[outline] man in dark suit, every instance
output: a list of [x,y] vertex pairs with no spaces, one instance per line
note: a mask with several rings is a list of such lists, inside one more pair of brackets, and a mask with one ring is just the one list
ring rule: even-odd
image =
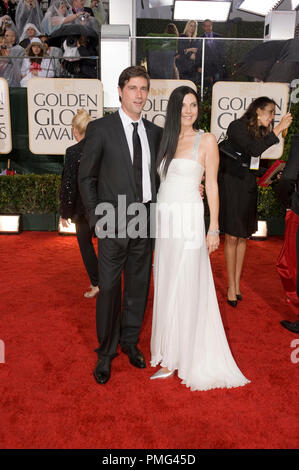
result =
[[[205,45],[204,84],[206,86],[212,86],[215,82],[220,80],[224,78],[224,54],[223,45],[221,41],[216,41],[211,38],[220,38],[221,36],[213,31],[213,25],[211,20],[207,19],[203,23],[203,28],[204,32],[202,36],[206,38]],[[201,67],[198,70],[198,72],[202,72]],[[201,62],[201,57],[199,57],[198,62]]]
[[[291,213],[297,221],[299,214],[299,138],[299,134],[295,134],[292,139],[289,156],[284,170],[278,182],[274,188],[277,195],[278,195],[286,209],[290,209],[294,214]],[[299,299],[299,224],[298,226],[296,236],[296,241],[293,239],[285,240],[285,242],[296,243],[296,259],[289,259],[288,262],[292,264],[296,263],[297,274],[296,285],[297,296]],[[299,333],[299,321],[291,322],[284,320],[280,322],[283,327],[295,333]],[[294,238],[293,231],[290,235]],[[286,232],[285,237],[288,236]],[[285,271],[283,275],[286,275]]]
[[[124,70],[119,77],[118,89],[121,105],[119,111],[91,122],[87,128],[85,146],[79,169],[79,183],[82,199],[88,214],[91,227],[95,227],[98,238],[99,280],[99,294],[97,300],[96,313],[97,333],[100,346],[97,350],[98,358],[94,373],[96,381],[102,385],[110,379],[111,360],[117,356],[118,342],[123,352],[128,355],[131,364],[142,369],[146,366],[143,354],[137,347],[147,300],[152,264],[152,245],[150,237],[143,235],[135,237],[130,230],[134,224],[133,204],[139,203],[139,210],[145,215],[146,229],[148,229],[150,202],[156,202],[156,156],[162,132],[161,128],[140,117],[147,98],[150,84],[148,75],[143,67],[133,66]],[[121,278],[123,272],[123,299],[121,303]],[[106,215],[99,219],[95,212]]]

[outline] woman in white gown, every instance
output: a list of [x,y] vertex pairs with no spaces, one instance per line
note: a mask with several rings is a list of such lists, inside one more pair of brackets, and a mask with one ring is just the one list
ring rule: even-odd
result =
[[[154,283],[155,289],[151,344],[151,365],[154,367],[160,363],[161,367],[150,379],[166,378],[172,376],[176,371],[183,384],[193,390],[206,390],[216,388],[228,388],[242,386],[249,382],[237,367],[228,345],[219,310],[209,258],[209,254],[219,247],[218,213],[219,207],[217,177],[219,161],[218,149],[215,137],[211,134],[198,131],[199,102],[196,92],[189,87],[183,86],[175,89],[170,96],[163,135],[158,156],[158,169],[161,180],[157,204],[157,224],[154,269]],[[210,213],[210,223],[207,235],[205,233],[203,202],[198,188],[204,174],[206,192]]]

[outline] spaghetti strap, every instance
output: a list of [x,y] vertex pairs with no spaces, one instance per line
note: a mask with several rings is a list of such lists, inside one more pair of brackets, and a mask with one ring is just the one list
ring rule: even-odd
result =
[[192,160],[196,161],[197,159],[199,143],[200,143],[200,138],[204,131],[200,129],[197,134],[195,138],[193,149],[192,156]]

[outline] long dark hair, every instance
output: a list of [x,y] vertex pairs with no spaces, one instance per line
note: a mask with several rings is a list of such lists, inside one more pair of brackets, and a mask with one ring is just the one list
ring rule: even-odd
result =
[[[41,64],[42,60],[45,56],[45,52],[43,44],[35,43],[31,43],[29,47],[27,48],[26,53],[29,57],[30,64],[35,63]],[[34,55],[32,49],[33,46],[38,46],[40,49],[40,53],[39,51],[38,55]]]
[[192,94],[196,97],[198,108],[198,115],[193,125],[194,130],[199,130],[199,98],[196,92],[191,87],[185,86],[180,86],[173,90],[170,96],[168,103],[165,124],[157,158],[157,166],[159,167],[164,158],[165,162],[163,170],[164,175],[166,175],[169,165],[175,154],[177,148],[179,135],[181,128],[181,114],[184,97],[188,94]]
[[258,120],[257,109],[264,109],[267,105],[272,104],[276,105],[274,100],[264,96],[263,96],[254,100],[250,105],[247,110],[244,114],[241,119],[243,119],[247,121],[248,130],[251,135],[256,138],[263,137],[270,133],[273,127],[258,126]]

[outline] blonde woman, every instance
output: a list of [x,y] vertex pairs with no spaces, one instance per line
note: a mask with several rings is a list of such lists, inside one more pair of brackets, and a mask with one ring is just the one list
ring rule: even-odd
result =
[[176,63],[179,73],[181,79],[188,79],[197,84],[198,79],[197,74],[197,70],[199,63],[199,59],[198,59],[201,47],[200,41],[197,37],[197,22],[194,20],[189,20],[186,25],[183,34],[179,37],[184,38],[189,38],[179,40],[178,51],[178,57]]
[[83,294],[87,298],[95,297],[99,291],[98,282],[98,262],[92,241],[93,235],[93,231],[91,230],[85,217],[85,210],[80,195],[78,185],[78,170],[85,142],[85,134],[87,126],[91,119],[88,113],[85,109],[79,109],[72,121],[73,134],[78,144],[73,145],[66,150],[65,161],[65,165],[62,176],[62,180],[60,192],[60,219],[63,226],[68,227],[71,219],[76,224],[76,234],[82,258],[91,283],[89,290]]

